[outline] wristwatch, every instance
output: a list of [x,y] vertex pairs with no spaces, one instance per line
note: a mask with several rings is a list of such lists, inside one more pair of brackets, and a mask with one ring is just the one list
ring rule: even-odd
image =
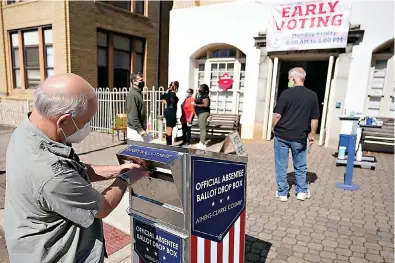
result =
[[121,178],[119,179],[126,181],[128,184],[129,186],[131,183],[131,181],[128,175],[126,174],[122,174],[117,178]]

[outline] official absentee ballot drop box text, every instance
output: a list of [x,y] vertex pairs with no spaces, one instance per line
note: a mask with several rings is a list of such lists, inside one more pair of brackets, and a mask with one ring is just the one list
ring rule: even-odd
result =
[[131,161],[144,164],[150,171],[150,176],[141,180],[132,186],[130,190],[130,206],[127,213],[131,216],[131,234],[133,238],[132,255],[132,263],[145,263],[216,262],[244,262],[246,198],[247,157],[229,154],[219,153],[129,141],[127,147],[116,155],[120,163]]

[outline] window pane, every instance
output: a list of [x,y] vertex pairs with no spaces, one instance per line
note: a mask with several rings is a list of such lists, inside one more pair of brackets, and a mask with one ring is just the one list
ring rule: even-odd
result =
[[121,8],[125,9],[130,10],[130,1],[108,1],[108,3]]
[[53,76],[54,74],[54,70],[52,69],[47,69],[47,77]]
[[24,44],[25,46],[30,45],[39,45],[39,37],[37,29],[36,31],[32,31],[26,32],[23,33]]
[[114,51],[114,68],[125,69],[129,70],[130,66],[130,58],[129,53],[118,51]]
[[11,35],[12,45],[14,47],[18,47],[19,45],[19,37],[17,33],[15,33]]
[[33,88],[40,84],[40,70],[26,70],[27,76],[28,88]]
[[108,87],[108,67],[100,67],[99,65],[98,70],[98,87],[100,87],[104,88]]
[[376,60],[375,68],[376,70],[385,69],[387,68],[387,60]]
[[107,34],[102,32],[97,32],[97,44],[98,46],[107,47]]
[[130,77],[130,71],[126,69],[120,69],[114,68],[114,77],[113,86],[116,88],[121,88],[128,87],[130,86],[129,82],[130,83],[129,79]]
[[46,67],[54,67],[53,49],[53,48],[54,47],[46,47]]
[[39,48],[37,47],[28,47],[26,48],[25,49],[25,59],[26,67],[38,67],[40,66],[39,61]]
[[144,41],[140,40],[136,40],[135,43],[135,51],[138,53],[143,53],[144,51]]
[[136,73],[136,71],[139,72],[143,72],[144,58],[144,56],[140,54],[135,54],[134,60],[134,64],[133,69]]
[[99,67],[101,66],[105,66],[103,67],[107,66],[107,50],[105,49],[99,48],[98,51],[98,65]]
[[15,86],[16,84],[15,88],[20,88],[22,87],[21,78],[21,71],[19,70],[14,70]]
[[130,49],[130,39],[125,37],[114,35],[114,48],[117,49],[125,50],[129,51]]
[[12,54],[13,60],[13,67],[15,68],[19,68],[20,66],[19,49],[15,48],[17,49],[14,48],[13,51],[13,56]]
[[140,14],[144,15],[144,7],[145,1],[143,0],[135,0],[134,3],[134,12]]
[[51,44],[53,43],[52,30],[53,29],[45,29],[44,32],[44,43],[47,44]]

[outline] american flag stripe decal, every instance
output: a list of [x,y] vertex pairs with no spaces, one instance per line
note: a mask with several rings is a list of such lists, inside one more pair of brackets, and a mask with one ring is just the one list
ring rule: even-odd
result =
[[[244,210],[221,242],[219,243],[206,239],[192,235],[191,234],[190,243],[191,249],[190,251],[191,263],[244,263],[245,241],[245,223],[246,211]],[[134,263],[144,263],[143,259],[139,257],[137,253],[134,250]],[[161,263],[164,261],[159,261]]]
[[217,243],[213,241],[192,235],[191,238],[191,249],[190,253],[191,259],[190,263],[244,263],[244,258],[245,230],[245,219],[246,213],[244,210],[242,213],[220,243]]

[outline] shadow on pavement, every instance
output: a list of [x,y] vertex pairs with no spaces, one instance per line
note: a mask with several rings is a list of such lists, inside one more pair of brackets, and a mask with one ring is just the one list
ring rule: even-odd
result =
[[[289,172],[291,173],[287,173],[287,179],[289,186],[289,190],[291,190],[292,186],[296,185],[296,183],[295,172]],[[307,172],[306,179],[306,180],[308,184],[315,183],[315,182],[318,178],[316,173],[311,172]]]
[[245,256],[245,261],[248,262],[266,262],[267,257],[272,245],[271,243],[258,239],[247,234],[246,235]]

